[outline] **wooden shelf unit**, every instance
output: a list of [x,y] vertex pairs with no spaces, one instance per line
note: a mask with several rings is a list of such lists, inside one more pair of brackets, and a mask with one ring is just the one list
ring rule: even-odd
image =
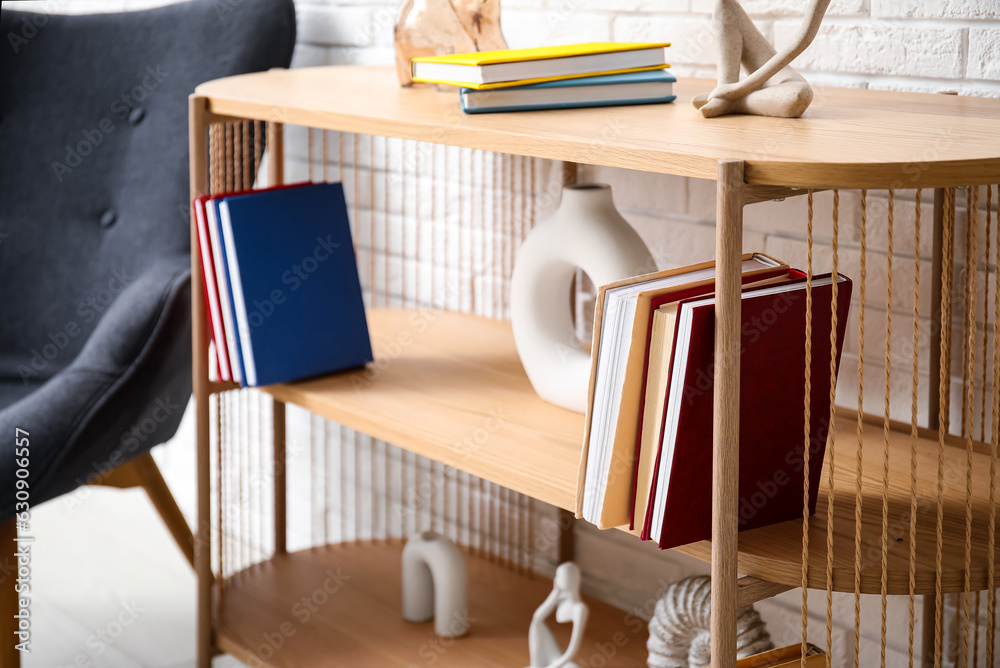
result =
[[[269,71],[201,84],[190,100],[191,197],[208,193],[207,128],[213,123],[247,120],[268,121],[271,180],[282,182],[282,127],[285,123],[597,165],[717,180],[717,299],[715,415],[713,458],[713,540],[680,549],[712,563],[712,666],[734,667],[738,571],[777,584],[770,591],[801,584],[800,521],[738,535],[739,274],[744,205],[801,193],[807,188],[942,188],[1000,182],[1000,146],[982,138],[1000,136],[1000,107],[993,100],[847,89],[818,89],[816,102],[800,120],[740,116],[706,120],[690,107],[691,96],[715,86],[708,80],[683,80],[676,84],[677,102],[665,105],[463,116],[455,95],[430,88],[399,89],[391,68],[346,66]],[[573,509],[584,417],[547,405],[534,394],[518,362],[508,325],[475,316],[441,312],[419,332],[409,311],[369,311],[374,350],[406,332],[413,342],[381,369],[262,388],[276,399],[275,457],[283,457],[285,401],[363,432],[564,509]],[[354,651],[387,652],[378,665],[399,664],[413,634],[387,602],[398,590],[395,548],[374,545],[325,548],[289,555],[284,552],[284,479],[276,479],[276,557],[228,579],[223,595],[215,595],[211,562],[209,394],[232,388],[208,379],[208,337],[199,261],[192,253],[193,365],[198,451],[199,668],[208,668],[215,648],[248,658],[265,630],[279,624],[304,572],[323,571],[329,555],[348,555],[364,582],[347,610],[324,611],[297,655],[274,666],[365,665]],[[835,478],[834,590],[854,591],[854,471],[839,466]],[[500,634],[524,642],[529,611],[549,586],[543,579],[516,581],[506,571],[495,589],[485,588],[472,595],[497,606],[500,591],[528,592],[505,600]],[[964,573],[964,491],[952,488],[944,494],[945,565],[942,582],[946,591],[961,590]],[[881,468],[872,460],[863,485],[863,545],[879,545],[881,530]],[[889,504],[894,513],[909,509],[909,435],[894,434]],[[809,586],[825,588],[826,470],[812,530]],[[461,640],[477,659],[464,665],[523,665],[523,648],[498,654],[487,638]],[[894,531],[889,556],[889,594],[906,593],[907,533]],[[917,444],[921,484],[936,480],[937,442],[922,433]],[[852,458],[856,441],[854,420],[839,421],[837,461]],[[934,591],[934,556],[918,555],[917,594]],[[462,438],[492,418],[502,422],[483,446],[464,446]],[[984,587],[985,538],[974,544],[973,589]],[[863,569],[862,592],[878,593],[880,559]],[[881,428],[867,426],[865,462],[881,450]],[[918,536],[935,532],[930,518],[937,510],[924,505],[918,512]],[[982,472],[976,469],[973,504],[978,512],[987,504]],[[627,665],[642,665],[646,650],[636,641],[621,656]],[[965,467],[963,451],[948,449],[945,465]],[[356,644],[327,642],[338,634],[362,634]],[[473,560],[470,570],[489,572],[489,565]],[[348,647],[350,660],[334,655]]]

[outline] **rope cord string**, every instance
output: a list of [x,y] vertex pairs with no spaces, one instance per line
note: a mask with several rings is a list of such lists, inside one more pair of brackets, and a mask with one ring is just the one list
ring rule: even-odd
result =
[[984,318],[982,341],[983,358],[982,365],[980,415],[980,432],[979,441],[986,442],[986,429],[987,421],[986,408],[988,361],[988,336],[990,325],[990,262],[991,236],[991,189],[987,185],[986,196],[986,216],[984,254],[984,262],[985,266],[983,314]]
[[814,196],[811,188],[807,194],[807,254],[805,323],[804,434],[803,467],[803,511],[802,534],[801,581],[801,668],[806,668],[806,656],[808,648],[807,632],[808,628],[808,579],[809,557],[809,534],[810,458],[811,440],[810,436],[811,406],[812,314],[813,297],[812,292],[813,258],[813,240]]
[[934,646],[934,668],[940,668],[942,664],[943,634],[943,608],[944,600],[942,588],[943,523],[944,466],[945,440],[949,428],[948,411],[948,402],[950,371],[947,363],[950,344],[951,294],[952,283],[951,278],[953,269],[952,242],[954,219],[953,211],[954,193],[952,188],[944,189],[944,210],[942,236],[941,319],[939,393],[937,487],[935,571],[935,623]]
[[242,153],[243,163],[242,167],[243,177],[243,190],[249,190],[254,177],[251,173],[250,162],[251,157],[250,150],[250,125],[249,121],[242,121],[241,125],[242,143],[243,144]]
[[831,666],[833,647],[832,633],[833,601],[834,542],[835,468],[835,445],[836,439],[835,424],[836,410],[835,403],[837,359],[838,299],[839,227],[839,191],[834,188],[832,217],[833,223],[832,254],[831,309],[830,340],[830,369],[828,449],[829,472],[828,483],[826,554],[826,643],[827,653],[826,660],[827,668]]
[[863,431],[864,357],[867,262],[867,190],[861,189],[860,261],[858,350],[857,447],[855,482],[855,553],[854,608],[854,668],[860,668],[861,612],[862,528],[863,506]]
[[328,135],[329,135],[328,131],[324,129],[325,130],[321,130],[322,136],[321,142],[322,168],[322,180],[327,183],[328,179],[328,165],[329,161],[328,152]]
[[[997,265],[994,271],[994,320],[992,404],[992,430],[990,444],[990,463],[989,520],[987,530],[987,571],[988,577],[987,602],[986,666],[994,665],[996,618],[995,606],[996,602],[995,562],[996,484],[998,455],[998,445],[1000,445],[1000,399],[997,394],[1000,390],[1000,215],[997,215],[998,230],[995,236],[994,260]],[[987,212],[987,230],[990,226],[991,208],[991,187],[987,186],[986,208]],[[998,186],[998,197],[1000,197],[1000,186]]]
[[232,123],[227,123],[223,125],[225,142],[224,153],[225,187],[225,191],[231,191],[235,188],[232,170],[233,142]]
[[262,145],[263,123],[260,121],[253,121],[254,143],[254,149],[253,158],[254,162],[253,166],[255,179],[257,175],[258,175],[262,159]]
[[889,444],[890,426],[891,354],[894,229],[894,190],[890,189],[888,195],[887,232],[886,317],[884,368],[884,399],[883,446],[881,535],[881,581],[880,585],[881,607],[880,666],[886,666],[887,616],[888,554],[889,546],[888,539],[888,496],[890,451]]
[[909,617],[908,632],[908,667],[913,668],[914,662],[916,563],[917,495],[917,455],[918,433],[919,356],[920,311],[919,307],[920,285],[921,188],[917,188],[915,196],[914,261],[913,324],[913,338],[911,402],[910,497],[908,610]]
[[966,523],[963,610],[963,666],[969,666],[969,645],[972,537],[972,494],[974,450],[973,445],[975,395],[976,349],[976,318],[977,300],[975,280],[976,274],[976,260],[978,253],[978,222],[977,218],[978,188],[970,187],[966,192],[967,214],[966,220],[967,234],[970,244],[966,250],[966,263],[967,281],[966,290],[967,306],[965,330],[965,337],[967,352],[967,367],[964,405],[965,409],[966,451],[967,462],[966,473]]
[[307,178],[311,183],[313,180],[314,156],[314,139],[313,135],[314,129],[311,127],[307,127]]
[[[375,217],[376,205],[376,182],[375,178],[376,164],[376,144],[374,136],[369,136],[369,196],[370,200],[369,207],[369,266],[369,307],[375,307],[376,279],[376,221]],[[324,170],[323,177],[326,181],[326,164],[325,160],[326,144],[326,131],[323,132]]]

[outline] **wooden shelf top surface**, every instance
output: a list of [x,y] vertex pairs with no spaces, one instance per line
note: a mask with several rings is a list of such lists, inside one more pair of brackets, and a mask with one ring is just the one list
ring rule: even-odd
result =
[[393,137],[576,162],[716,179],[719,159],[744,159],[748,184],[809,187],[906,188],[1000,182],[1000,100],[957,96],[838,88],[817,88],[815,101],[802,118],[793,120],[738,115],[706,120],[689,104],[694,95],[713,89],[713,80],[682,78],[675,86],[677,100],[672,104],[467,115],[460,110],[457,91],[424,86],[400,89],[392,67],[364,66],[333,66],[279,70],[236,76],[204,83],[196,89],[196,95],[207,97],[209,110],[215,114]]
[[[561,508],[574,510],[585,417],[543,402],[532,389],[518,359],[509,324],[473,315],[433,310],[374,309],[367,312],[376,362],[363,370],[316,379],[261,388],[273,396],[354,429]],[[837,418],[834,451],[834,590],[854,591],[855,454],[858,447],[855,419]],[[793,521],[740,534],[739,572],[773,582],[797,586],[800,582],[801,521]],[[910,488],[910,435],[894,431],[890,433],[889,535],[889,594],[906,594],[908,584]],[[880,592],[882,504],[882,426],[866,424],[863,431],[862,543],[863,557],[862,592]],[[950,444],[945,449],[943,584],[945,591],[959,591],[964,584],[966,452]],[[921,436],[917,444],[918,511],[916,593],[934,593],[937,457],[937,441]],[[973,589],[986,588],[986,559],[989,457],[978,451],[973,458],[973,553],[971,579]],[[828,458],[810,531],[810,587],[826,588],[826,539],[829,462]],[[709,561],[710,543],[702,541],[679,550]]]
[[375,309],[367,311],[375,362],[363,370],[304,381],[260,388],[280,400],[294,404],[359,431],[567,510],[575,506],[576,483],[583,433],[583,416],[542,401],[531,387],[518,358],[509,324],[473,315],[431,310]]
[[[551,591],[552,581],[542,576],[521,574],[466,552],[470,633],[459,639],[441,639],[435,635],[433,622],[408,623],[401,616],[401,544],[358,543],[316,548],[277,557],[233,576],[227,583],[215,624],[220,648],[253,666],[290,667],[403,668],[419,664],[446,667],[522,668],[528,664],[528,628],[534,611]],[[604,603],[584,597],[590,609],[583,649],[577,659],[584,665],[638,668],[645,665],[647,631],[646,622]],[[549,622],[563,647],[568,640],[569,625]]]

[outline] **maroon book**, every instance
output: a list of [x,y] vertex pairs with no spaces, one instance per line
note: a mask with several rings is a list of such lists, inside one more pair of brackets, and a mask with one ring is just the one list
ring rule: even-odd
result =
[[[747,530],[797,518],[802,516],[805,414],[805,279],[744,291],[742,301],[740,439],[739,530]],[[679,307],[668,397],[659,457],[644,533],[664,549],[711,538],[711,511],[714,377],[714,297],[685,300]],[[831,303],[832,295],[831,274],[813,278],[810,449],[810,511],[814,513],[830,416]],[[838,285],[837,369],[839,365],[852,291],[852,282],[841,275]],[[658,527],[654,516],[657,498],[663,512]],[[680,388],[672,385],[677,378],[684,378]]]

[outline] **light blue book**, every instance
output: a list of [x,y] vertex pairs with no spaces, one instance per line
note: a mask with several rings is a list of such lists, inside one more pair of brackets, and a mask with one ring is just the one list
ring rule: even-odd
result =
[[523,86],[487,90],[461,89],[460,94],[462,110],[467,113],[478,113],[645,104],[670,102],[676,99],[671,86],[677,80],[664,69],[561,80]]

